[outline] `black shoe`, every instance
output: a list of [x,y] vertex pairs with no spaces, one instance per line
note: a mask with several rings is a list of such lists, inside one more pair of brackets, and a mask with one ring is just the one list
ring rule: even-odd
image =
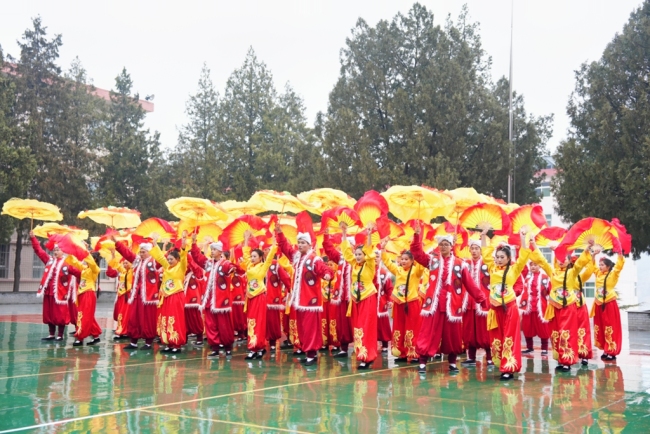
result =
[[249,351],[246,357],[245,356],[245,360],[251,360],[255,359],[255,355],[256,353],[252,351]]
[[232,352],[229,350],[227,350],[226,353],[226,357],[228,358],[232,357]]
[[373,362],[361,362],[358,367],[359,370],[366,370],[370,368],[372,363]]
[[414,359],[409,362],[411,364],[419,364],[419,359]]
[[210,358],[218,358],[219,356],[219,351],[213,351],[209,353],[207,357]]
[[83,346],[83,341],[77,340],[75,340],[72,345],[75,347],[82,346]]
[[324,346],[320,348],[319,351],[322,352],[326,352],[328,351],[328,347],[326,346]]
[[340,350],[339,349],[339,348],[334,346],[331,348],[332,352],[333,353],[334,353]]
[[525,354],[533,353],[534,351],[535,350],[531,348],[527,348],[529,349],[524,350],[520,353]]
[[546,350],[542,350],[541,352],[541,356],[548,356],[548,351]]
[[608,354],[604,360],[605,361],[614,361],[616,360],[616,356],[609,355]]
[[493,360],[488,360],[486,363],[487,366],[494,366],[494,364]]
[[161,341],[160,337],[155,337],[157,338],[154,338],[153,342],[156,343],[161,343]]
[[76,333],[76,331],[71,331],[73,332],[69,332],[70,337],[71,336],[74,336]]
[[426,373],[426,364],[419,364],[418,372],[422,374]]
[[476,360],[470,359],[469,359],[462,362],[461,361],[461,366],[465,367],[476,366]]
[[57,336],[55,339],[55,341],[63,341],[64,338],[61,336]]
[[407,357],[402,357],[394,359],[394,362],[399,363],[403,363],[408,362],[408,361]]
[[255,358],[258,359],[262,359],[267,350],[264,349],[260,351],[259,351],[255,354]]
[[100,338],[98,337],[96,338],[95,338],[91,341],[90,341],[85,345],[89,346],[92,346],[97,344],[100,343]]
[[508,381],[514,378],[513,374],[509,373],[502,373],[500,377],[500,381]]
[[560,368],[561,371],[564,372],[569,372],[571,371],[571,367],[567,365],[562,365]]
[[308,358],[304,359],[304,365],[307,366],[311,366],[315,364],[316,364],[317,358]]
[[171,351],[171,348],[167,346],[164,349],[160,350],[160,352],[165,353],[167,353]]
[[332,356],[335,358],[347,358],[348,356],[348,352],[346,351],[340,351]]
[[273,354],[276,350],[276,346],[270,346],[270,350]]
[[449,365],[449,372],[452,373],[458,373],[459,371],[459,370],[456,366],[452,365]]
[[55,336],[48,336],[40,339],[42,340],[40,341],[53,341],[55,338]]
[[152,350],[152,345],[148,344],[146,344],[142,346],[138,349],[141,350]]
[[583,366],[587,366],[589,363],[587,359],[582,359],[581,363]]
[[200,347],[203,346],[204,342],[202,341],[197,341],[192,345]]
[[437,360],[441,360],[442,358],[442,354],[436,354],[435,356],[434,354],[434,359]]
[[181,348],[172,348],[174,349],[170,349],[169,353],[173,354],[177,354],[181,353]]
[[123,347],[123,349],[128,350],[137,350],[139,349],[137,345],[138,344],[130,343]]

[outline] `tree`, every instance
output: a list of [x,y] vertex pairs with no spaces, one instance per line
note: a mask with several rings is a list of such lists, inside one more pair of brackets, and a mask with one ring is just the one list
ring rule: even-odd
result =
[[552,186],[556,196],[558,213],[571,222],[589,216],[611,219],[616,216],[626,225],[633,238],[633,250],[636,258],[643,252],[650,252],[650,154],[650,113],[648,64],[650,64],[650,1],[646,1],[632,13],[621,34],[617,34],[607,46],[599,60],[582,66],[576,73],[576,87],[570,98],[567,111],[572,121],[568,139],[558,147],[555,159],[558,171]]

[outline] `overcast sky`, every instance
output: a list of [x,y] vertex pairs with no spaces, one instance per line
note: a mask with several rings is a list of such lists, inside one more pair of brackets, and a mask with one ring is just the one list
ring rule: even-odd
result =
[[[77,55],[96,86],[105,89],[113,89],[115,76],[126,66],[134,81],[134,89],[142,95],[155,94],[155,112],[149,115],[147,124],[151,129],[160,131],[163,146],[171,148],[177,141],[177,130],[185,121],[185,104],[189,95],[195,92],[202,63],[206,62],[212,72],[212,79],[221,93],[231,72],[242,64],[250,45],[272,71],[278,90],[288,81],[304,99],[309,120],[312,124],[316,113],[327,109],[328,96],[339,75],[339,52],[359,17],[373,26],[381,19],[389,20],[398,12],[406,12],[414,2],[399,0],[330,0],[182,1],[24,1],[5,2],[0,13],[0,44],[6,53],[18,56],[16,41],[31,24],[30,18],[40,15],[50,35],[60,33],[63,37],[60,64],[66,70]],[[583,62],[597,60],[608,42],[622,29],[631,12],[641,4],[641,0],[514,0],[514,88],[524,95],[528,112],[535,115],[555,113],[554,134],[550,144],[551,151],[565,137],[569,123],[565,109],[569,95],[574,87],[574,72]],[[447,15],[457,16],[463,4],[468,3],[471,19],[480,23],[480,32],[485,50],[493,59],[492,76],[494,80],[508,74],[510,42],[510,0],[428,0],[420,2],[434,13],[436,22],[442,25]]]

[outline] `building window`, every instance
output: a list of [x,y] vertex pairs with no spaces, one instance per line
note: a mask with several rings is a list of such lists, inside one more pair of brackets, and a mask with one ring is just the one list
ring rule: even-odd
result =
[[106,275],[107,263],[105,259],[101,257],[100,261],[99,266],[101,270],[100,276],[100,280],[107,280],[108,278]]
[[548,226],[552,226],[552,214],[545,214],[545,216],[546,222]]
[[590,298],[594,298],[595,288],[595,282],[586,282],[583,286],[585,297]]
[[541,252],[548,263],[551,264],[553,263],[553,254],[551,249],[547,247],[541,247],[540,249],[540,253]]
[[0,244],[0,278],[8,278],[9,260],[9,244]]

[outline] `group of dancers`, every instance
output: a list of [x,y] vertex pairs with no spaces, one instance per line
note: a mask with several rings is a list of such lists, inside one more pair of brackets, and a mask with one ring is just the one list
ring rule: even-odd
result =
[[[462,366],[475,366],[478,348],[485,350],[485,364],[498,366],[503,381],[512,379],[521,367],[522,353],[534,352],[533,337],[541,338],[541,356],[551,351],[561,371],[570,371],[572,365],[592,359],[592,343],[603,352],[601,359],[612,362],[621,351],[622,340],[621,323],[615,288],[625,261],[620,253],[615,263],[592,240],[583,252],[550,264],[524,229],[520,231],[518,247],[489,239],[487,229],[468,240],[470,258],[457,257],[457,239],[453,231],[436,236],[436,248],[427,252],[423,246],[422,226],[416,222],[410,248],[398,253],[386,249],[388,237],[373,244],[373,222],[364,227],[360,237],[350,237],[345,222],[335,236],[325,227],[319,246],[313,231],[299,232],[294,246],[276,224],[269,239],[257,248],[251,248],[252,233],[247,230],[241,251],[226,250],[220,241],[211,242],[204,250],[187,231],[171,248],[160,247],[157,233],[138,245],[115,239],[106,274],[116,280],[115,322],[114,339],[129,339],[126,350],[151,351],[156,340],[164,353],[177,354],[188,344],[188,337],[195,336],[194,346],[203,347],[206,338],[210,357],[231,356],[235,341],[247,339],[247,360],[262,358],[268,349],[272,353],[291,348],[307,367],[317,363],[319,351],[337,358],[348,358],[351,343],[359,369],[369,369],[380,352],[388,353],[389,346],[396,363],[414,363],[423,374],[429,360],[446,354],[450,373],[458,372],[457,356],[466,353]],[[31,232],[32,247],[46,267],[38,292],[43,298],[43,321],[50,329],[46,341],[63,341],[66,324],[75,324],[74,346],[98,344],[102,330],[95,319],[96,297],[100,256],[92,251],[82,261],[54,246],[50,256]],[[595,300],[590,310],[587,306],[582,284],[594,275],[596,280]],[[521,348],[521,330],[526,339],[526,349]],[[593,343],[589,318],[594,317]]]

